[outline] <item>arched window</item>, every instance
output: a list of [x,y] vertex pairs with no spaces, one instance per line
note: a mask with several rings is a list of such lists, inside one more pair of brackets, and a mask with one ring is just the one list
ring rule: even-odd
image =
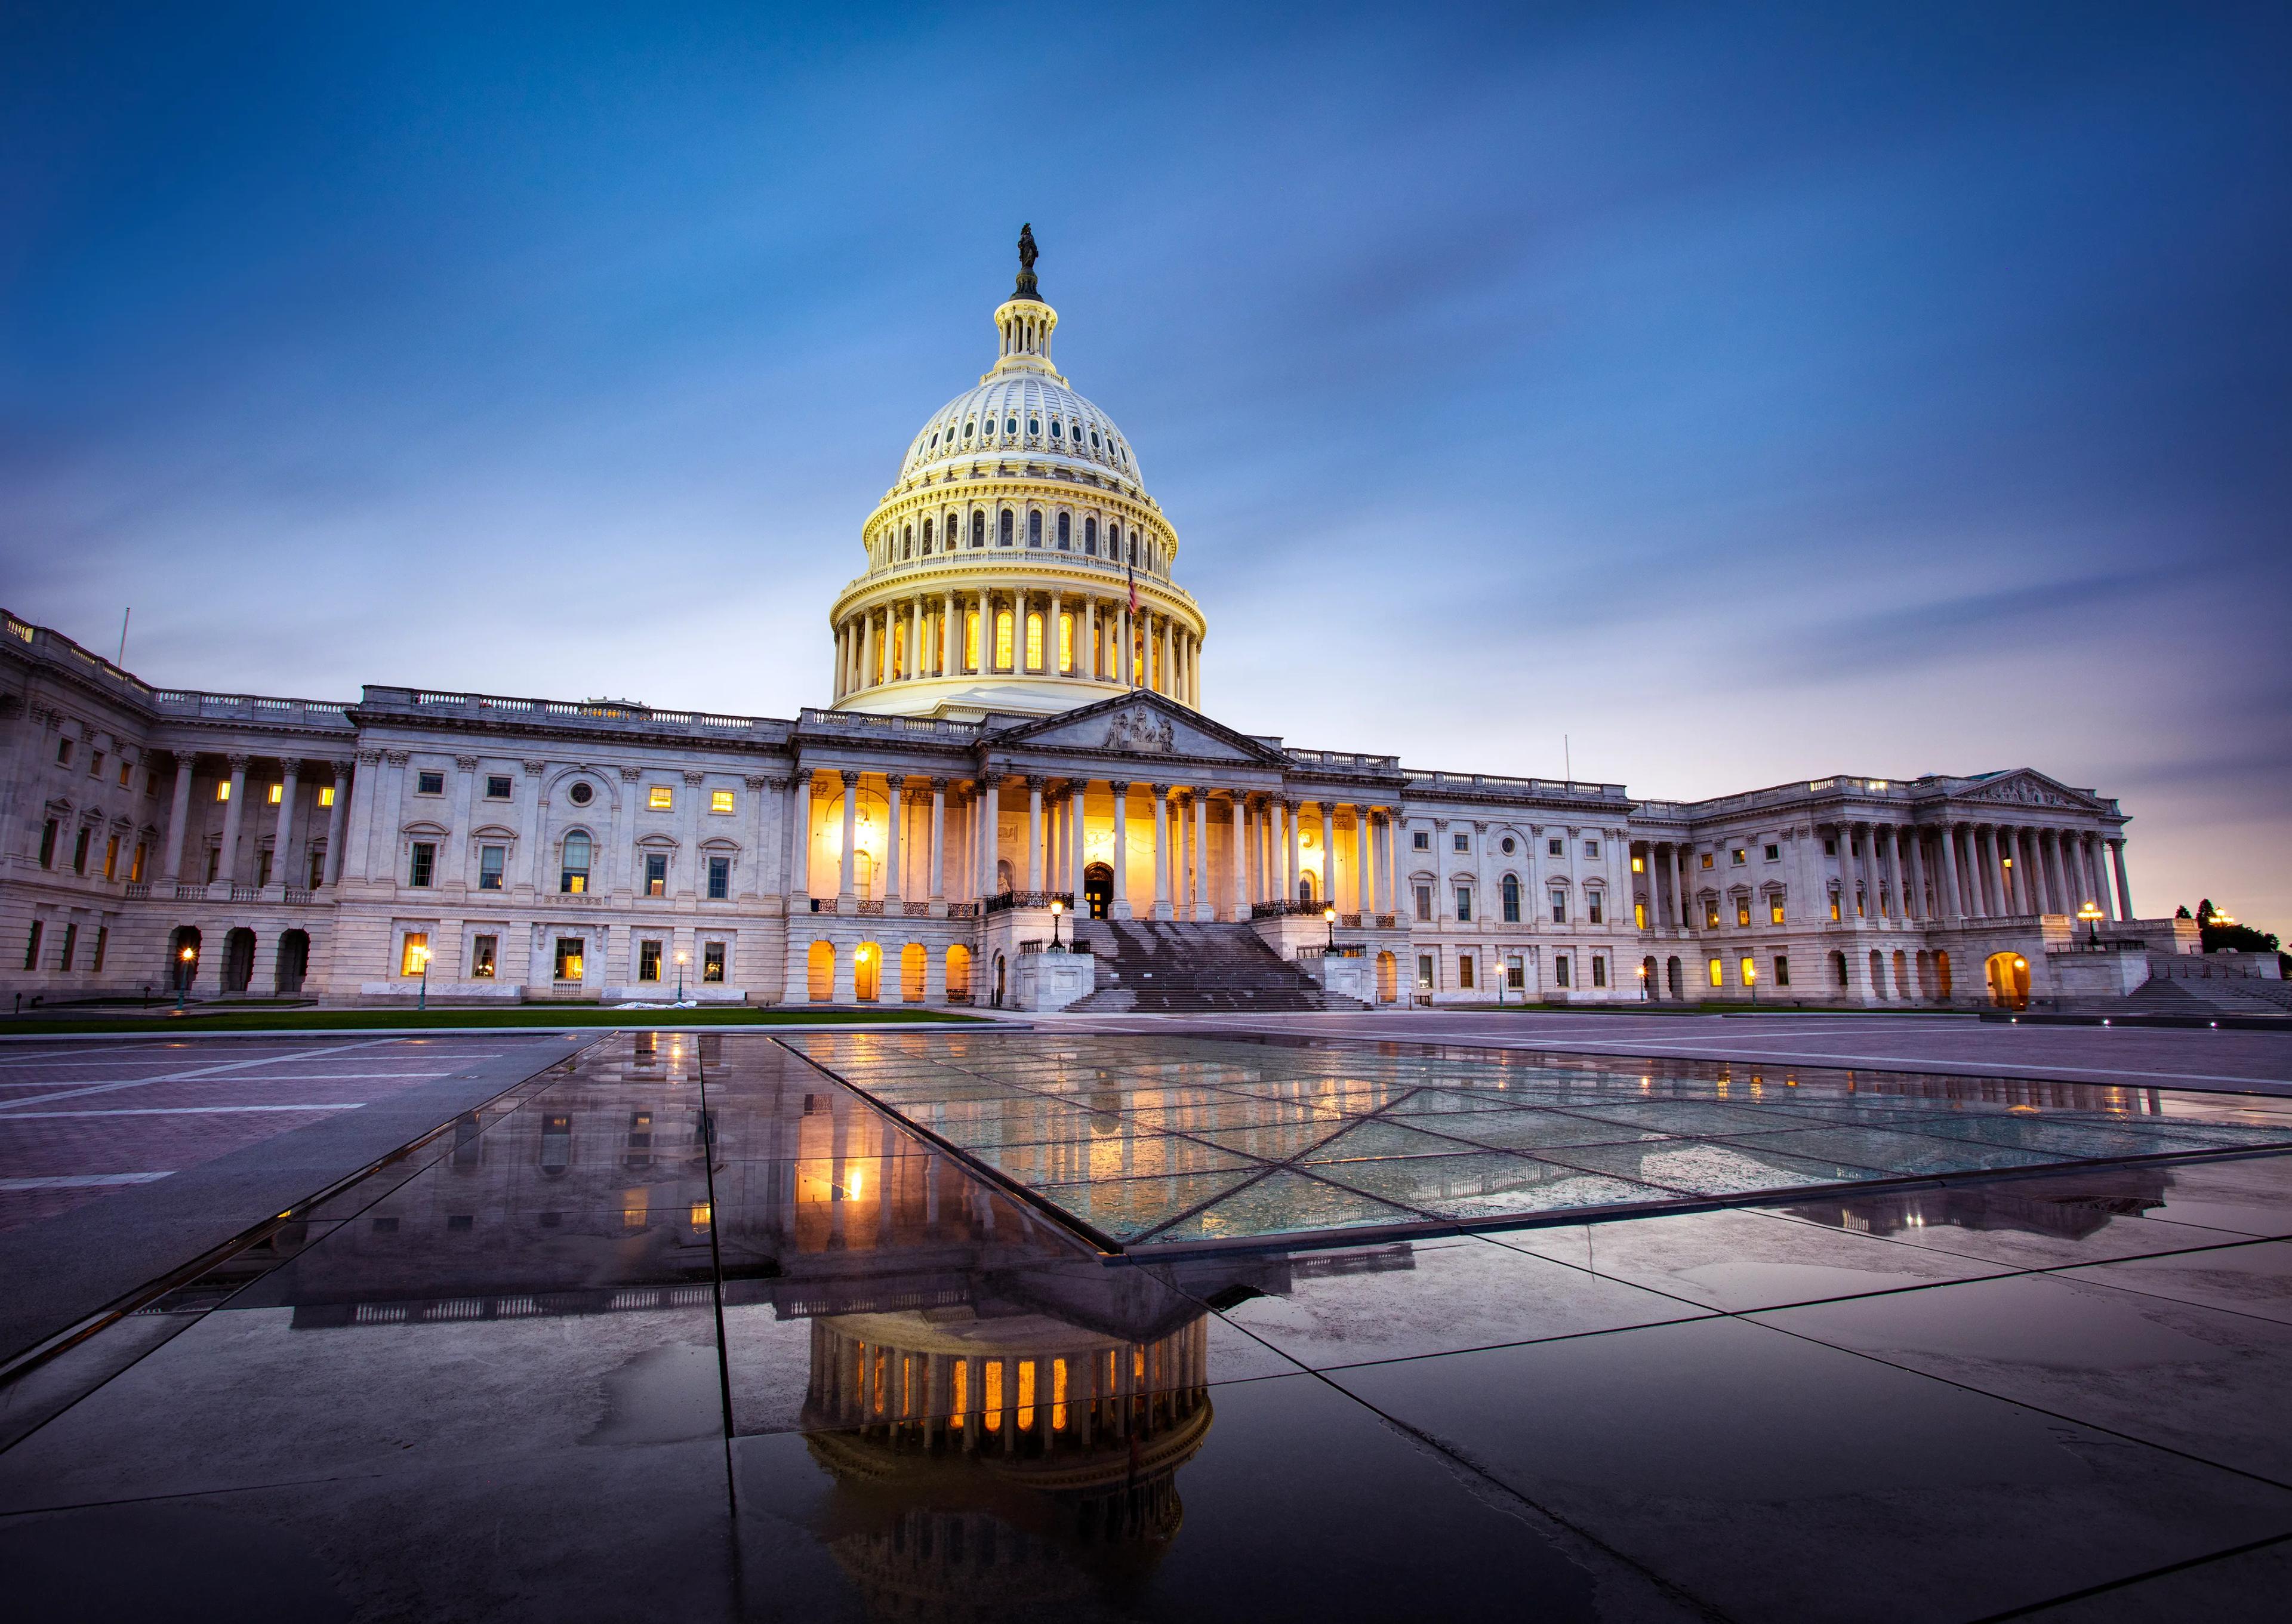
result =
[[1520,923],[1521,916],[1521,901],[1520,882],[1516,876],[1508,874],[1503,877],[1501,885],[1502,917],[1505,923]]
[[1014,539],[1014,515],[1012,510],[1006,508],[1000,511],[998,535],[998,545],[1005,547],[1012,546]]
[[975,509],[972,515],[972,527],[971,545],[975,548],[983,547],[985,544],[985,517],[983,512]]
[[1107,532],[1107,556],[1111,560],[1118,560],[1123,539],[1120,525],[1110,521]]
[[997,669],[1008,670],[1012,667],[1013,647],[1013,627],[1012,613],[1009,610],[997,610],[995,616],[995,665]]
[[1094,515],[1084,520],[1084,550],[1087,555],[1095,556],[1098,551],[1097,521]]
[[1028,545],[1031,548],[1040,548],[1043,544],[1042,515],[1040,510],[1030,510],[1028,515]]
[[1131,566],[1135,567],[1139,561],[1139,537],[1134,529],[1130,536],[1128,543],[1128,562]]
[[911,523],[904,529],[902,538],[902,558],[910,558],[914,557],[915,531]]
[[1029,670],[1041,670],[1044,665],[1044,621],[1040,611],[1029,611],[1027,617],[1026,630],[1026,666]]
[[561,879],[561,893],[569,894],[584,893],[587,891],[592,856],[591,837],[583,832],[568,834],[563,844]]
[[927,518],[923,522],[923,555],[929,556],[932,551],[933,535],[933,521]]
[[1062,510],[1057,516],[1056,545],[1059,550],[1071,551],[1070,514]]

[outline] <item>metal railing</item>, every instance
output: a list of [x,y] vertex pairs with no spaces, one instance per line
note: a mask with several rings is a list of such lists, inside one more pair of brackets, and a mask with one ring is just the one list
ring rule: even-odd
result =
[[984,905],[987,914],[1019,909],[1046,909],[1053,900],[1071,912],[1073,905],[1071,893],[1045,891],[1012,891],[1000,893],[987,899]]
[[1320,917],[1328,905],[1322,901],[1278,900],[1253,903],[1250,917],[1255,919],[1302,916]]

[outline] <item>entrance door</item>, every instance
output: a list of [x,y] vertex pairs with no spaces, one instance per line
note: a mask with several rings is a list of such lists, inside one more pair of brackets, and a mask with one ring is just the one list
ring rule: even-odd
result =
[[1108,918],[1113,890],[1113,878],[1110,866],[1102,863],[1094,863],[1087,866],[1085,874],[1085,893],[1089,918]]
[[1991,1000],[1995,1006],[2014,1010],[2026,1009],[2029,1003],[2030,981],[2028,962],[2021,954],[2002,951],[1989,957],[1986,962],[1985,972]]

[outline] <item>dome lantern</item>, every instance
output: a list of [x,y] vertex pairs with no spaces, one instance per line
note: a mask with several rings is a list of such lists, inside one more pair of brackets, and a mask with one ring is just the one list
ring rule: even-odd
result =
[[1062,384],[1067,381],[1055,371],[1051,360],[1051,342],[1058,319],[1056,311],[1041,299],[1033,266],[1037,255],[1029,224],[1023,225],[1018,246],[1021,266],[1013,295],[995,312],[994,319],[1001,340],[997,364],[981,378],[981,384],[1018,372],[1044,375]]

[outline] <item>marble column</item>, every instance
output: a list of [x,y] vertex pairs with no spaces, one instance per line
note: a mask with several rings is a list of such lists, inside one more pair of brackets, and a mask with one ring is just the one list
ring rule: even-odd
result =
[[2119,921],[2132,922],[2135,917],[2130,899],[2129,885],[2124,855],[2124,839],[2118,837],[2108,840],[2114,876]]
[[1214,919],[1215,912],[1210,901],[1207,838],[1207,796],[1205,790],[1197,788],[1192,796],[1195,859],[1194,882],[1192,890],[1193,917],[1198,922]]
[[1282,898],[1285,903],[1295,901],[1301,871],[1299,860],[1301,802],[1290,802],[1285,799],[1282,804],[1283,826],[1286,833],[1285,859],[1282,877]]
[[1134,916],[1128,898],[1127,803],[1128,781],[1118,781],[1109,785],[1113,796],[1112,900],[1110,908],[1110,917],[1118,919],[1131,919]]
[[1086,885],[1086,781],[1070,781],[1066,793],[1068,813],[1070,869],[1069,887],[1077,918],[1087,917]]
[[160,879],[172,883],[181,880],[182,858],[196,765],[196,755],[180,751],[175,755],[175,773],[172,789],[171,813],[165,838]]
[[246,770],[250,756],[241,754],[227,756],[230,772],[224,824],[221,843],[217,875],[217,882],[227,886],[235,881],[238,869],[237,855],[246,790]]
[[1964,917],[1964,910],[1959,889],[1957,842],[1959,825],[1945,823],[1941,829],[1941,843],[1942,903],[1946,917],[1954,921]]
[[944,833],[947,779],[935,776],[931,779],[932,802],[930,833],[930,881],[929,901],[934,917],[943,916],[944,908]]
[[[838,912],[852,913],[855,898],[856,815],[860,772],[843,770],[839,775],[843,791],[842,842],[839,862]],[[839,955],[839,975],[843,974],[841,966],[844,955]]]
[[885,882],[882,893],[888,916],[902,911],[903,880],[902,836],[906,815],[905,775],[887,773],[887,820]]
[[[302,764],[298,758],[288,757],[282,760],[281,798],[275,821],[270,881],[271,886],[282,891],[292,883],[289,858],[292,844],[292,822],[299,791],[299,779]],[[457,828],[457,835],[467,832]]]
[[1366,805],[1357,805],[1355,814],[1356,911],[1366,925],[1373,922],[1374,877],[1370,855],[1371,840],[1369,810]]
[[1040,775],[1029,775],[1025,780],[1029,801],[1029,851],[1025,889],[1030,893],[1040,893],[1044,889],[1044,860],[1043,794],[1045,780]]
[[1231,795],[1229,804],[1231,842],[1231,897],[1234,920],[1247,920],[1250,914],[1247,882],[1246,796],[1237,789]]
[[[981,792],[976,799],[979,825],[978,898],[982,901],[997,894],[999,882],[999,810],[1000,774],[989,773],[981,779]],[[982,662],[991,663],[991,648],[982,647]]]
[[[330,887],[338,885],[343,867],[343,836],[352,775],[351,763],[339,760],[331,763],[333,796],[328,815],[322,883]],[[537,821],[530,837],[537,852],[545,844],[539,833]]]
[[1317,804],[1324,856],[1320,900],[1325,907],[1340,907],[1339,864],[1336,841],[1336,803],[1324,801]]

